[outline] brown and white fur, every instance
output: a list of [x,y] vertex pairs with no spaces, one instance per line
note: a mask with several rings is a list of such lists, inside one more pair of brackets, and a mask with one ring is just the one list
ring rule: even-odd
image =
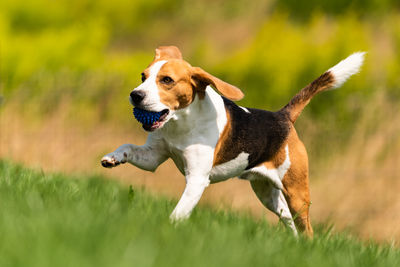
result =
[[[143,125],[144,130],[150,131],[146,144],[142,146],[127,144],[121,146],[113,152],[104,156],[101,161],[103,167],[112,167],[128,162],[144,170],[153,171],[168,158],[172,158],[180,172],[185,175],[186,187],[176,207],[170,217],[174,221],[187,218],[200,199],[206,187],[211,183],[223,181],[229,178],[236,177],[250,181],[252,188],[264,206],[283,219],[297,236],[297,229],[311,236],[313,232],[310,222],[309,213],[310,202],[307,153],[294,128],[294,123],[311,98],[319,92],[340,86],[352,75],[358,72],[363,60],[364,53],[355,53],[333,67],[303,89],[284,107],[276,112],[240,107],[230,100],[239,100],[244,96],[241,90],[184,61],[178,48],[171,46],[157,48],[154,60],[142,73],[143,83],[132,91],[130,101],[134,106],[149,111],[160,112],[164,114],[159,121],[151,125]],[[224,96],[219,95],[215,89]]]

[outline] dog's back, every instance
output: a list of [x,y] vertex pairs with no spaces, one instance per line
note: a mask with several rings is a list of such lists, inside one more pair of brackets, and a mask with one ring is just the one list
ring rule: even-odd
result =
[[229,118],[228,123],[231,124],[225,127],[225,131],[230,131],[222,134],[223,138],[218,141],[221,143],[220,149],[215,153],[214,166],[231,160],[237,157],[242,152],[249,154],[248,161],[248,165],[246,169],[252,168],[263,162],[270,160],[283,144],[287,138],[290,130],[291,124],[284,112],[274,112],[251,108],[244,108],[237,105],[229,99],[223,98],[226,111]]

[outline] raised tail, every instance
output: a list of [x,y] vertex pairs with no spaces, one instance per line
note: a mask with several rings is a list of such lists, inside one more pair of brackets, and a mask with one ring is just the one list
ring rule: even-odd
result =
[[338,64],[331,68],[311,83],[305,87],[291,99],[291,100],[281,111],[287,112],[289,116],[290,121],[294,123],[304,108],[317,93],[330,89],[338,88],[351,76],[359,72],[359,70],[364,60],[364,56],[365,52],[358,52],[351,55],[345,59],[339,62]]

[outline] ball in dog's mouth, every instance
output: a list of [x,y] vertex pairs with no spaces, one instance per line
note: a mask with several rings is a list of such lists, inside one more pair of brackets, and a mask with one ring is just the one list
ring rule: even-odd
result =
[[165,119],[169,113],[169,109],[165,109],[160,112],[155,112],[149,111],[135,107],[133,110],[133,114],[137,121],[138,120],[141,124],[142,122],[142,127],[147,131],[153,131],[161,127]]

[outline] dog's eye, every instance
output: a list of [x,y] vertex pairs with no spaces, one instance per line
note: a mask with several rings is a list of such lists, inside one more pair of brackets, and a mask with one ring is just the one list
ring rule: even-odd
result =
[[146,79],[146,77],[144,73],[141,73],[141,79],[143,83]]
[[162,78],[161,81],[162,83],[169,84],[173,82],[173,79],[171,78],[172,77],[166,76]]

